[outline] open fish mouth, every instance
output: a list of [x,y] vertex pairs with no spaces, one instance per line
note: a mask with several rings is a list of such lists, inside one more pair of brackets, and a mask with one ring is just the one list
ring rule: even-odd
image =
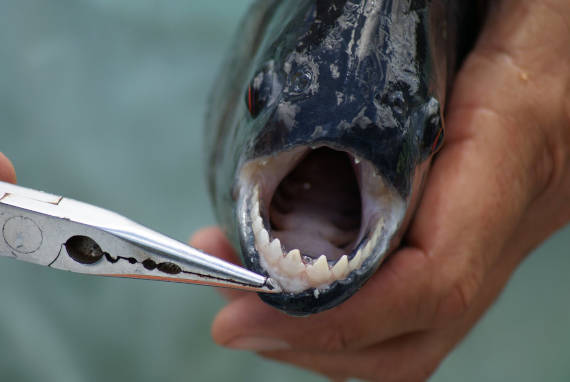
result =
[[279,283],[284,291],[293,294],[312,289],[316,297],[336,283],[347,283],[376,269],[389,251],[402,223],[406,208],[404,200],[390,184],[379,174],[372,163],[350,152],[323,145],[319,146],[298,146],[293,149],[246,162],[240,172],[240,191],[238,207],[240,218],[240,235],[251,266],[265,272]]

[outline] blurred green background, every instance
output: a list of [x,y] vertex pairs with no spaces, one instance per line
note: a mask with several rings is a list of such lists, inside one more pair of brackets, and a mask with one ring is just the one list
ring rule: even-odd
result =
[[[249,0],[122,0],[1,0],[0,11],[0,149],[15,163],[20,184],[82,200],[113,210],[184,242],[195,229],[213,222],[203,175],[202,127],[208,93],[240,18],[245,14]],[[211,288],[142,281],[106,279],[65,273],[0,258],[0,381],[215,381],[224,380],[257,381],[323,381],[321,377],[245,353],[222,349],[211,342],[209,330],[212,319],[224,300]],[[432,381],[570,381],[570,278],[570,227],[566,227],[531,256],[515,275],[504,293],[478,326],[441,366]]]

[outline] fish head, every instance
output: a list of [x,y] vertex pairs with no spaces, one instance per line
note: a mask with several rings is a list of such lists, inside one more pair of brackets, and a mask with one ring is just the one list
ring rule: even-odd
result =
[[243,100],[232,143],[226,146],[234,163],[233,194],[237,207],[232,210],[235,234],[240,245],[244,263],[250,269],[270,276],[279,283],[284,292],[279,294],[260,294],[263,300],[288,313],[296,315],[315,313],[336,306],[356,292],[374,272],[389,253],[398,246],[417,204],[431,157],[439,148],[443,140],[443,121],[440,101],[442,94],[429,51],[418,57],[418,20],[412,20],[409,37],[403,31],[389,29],[393,22],[380,15],[370,26],[370,15],[363,17],[364,10],[347,9],[346,5],[330,20],[318,19],[318,10],[307,8],[300,24],[292,22],[266,43],[257,55],[248,80],[242,86]]

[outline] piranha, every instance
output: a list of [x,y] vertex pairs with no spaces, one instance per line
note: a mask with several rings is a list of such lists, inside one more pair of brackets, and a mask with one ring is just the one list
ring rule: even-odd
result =
[[261,0],[254,3],[236,35],[231,52],[214,87],[206,120],[206,137],[209,154],[208,169],[209,185],[218,220],[240,252],[246,268],[269,276],[280,284],[283,294],[259,294],[264,301],[290,314],[306,315],[334,307],[354,294],[371,276],[389,254],[398,247],[418,203],[431,160],[444,141],[444,104],[467,41],[461,29],[466,26],[466,1],[423,0]]

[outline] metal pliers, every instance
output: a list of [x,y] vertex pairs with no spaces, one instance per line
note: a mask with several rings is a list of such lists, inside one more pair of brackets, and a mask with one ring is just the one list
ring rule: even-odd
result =
[[282,290],[273,279],[255,273],[212,256],[136,223],[116,213],[85,203],[0,181],[0,255],[57,269],[86,274],[179,282],[241,289],[269,293],[278,293]]

